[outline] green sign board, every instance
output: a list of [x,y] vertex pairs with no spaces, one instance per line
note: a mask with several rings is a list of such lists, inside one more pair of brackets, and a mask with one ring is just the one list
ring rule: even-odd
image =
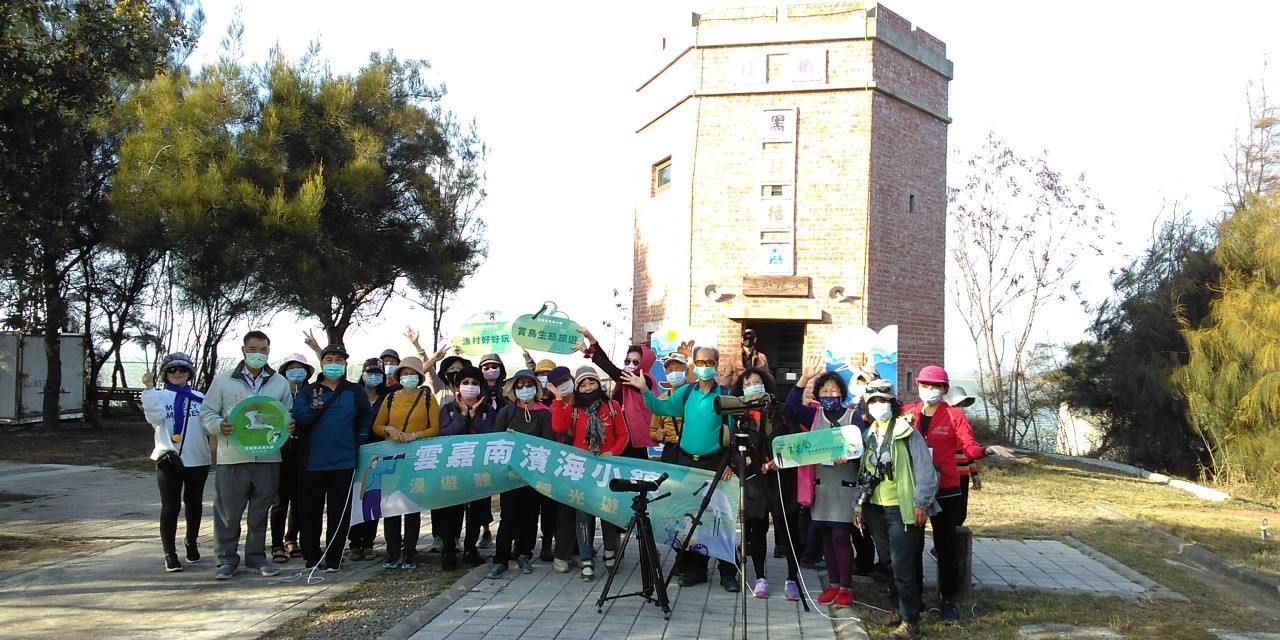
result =
[[557,309],[553,302],[546,302],[538,313],[520,316],[511,326],[511,336],[515,343],[526,349],[559,354],[570,354],[582,338],[582,334],[578,330],[578,325]]
[[453,338],[451,342],[461,356],[481,356],[493,353],[503,353],[512,347],[511,323],[494,321],[464,323]]
[[251,456],[264,456],[279,450],[285,443],[289,435],[287,428],[291,418],[289,410],[281,402],[269,396],[251,396],[243,400],[233,408],[228,419],[234,429],[229,441],[244,453]]
[[855,460],[861,457],[863,450],[863,438],[861,430],[855,425],[836,428],[818,429],[803,433],[777,437],[773,442],[773,454],[775,463],[782,468],[819,464],[830,463],[842,458],[846,460]]

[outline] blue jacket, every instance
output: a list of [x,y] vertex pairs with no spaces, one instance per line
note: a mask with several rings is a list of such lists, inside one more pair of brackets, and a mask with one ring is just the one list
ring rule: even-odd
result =
[[[364,443],[372,424],[374,416],[363,388],[343,379],[333,392],[318,382],[307,384],[295,394],[292,414],[295,420],[300,447],[298,457],[299,465],[306,471],[350,470],[356,468],[359,445]],[[339,394],[325,411],[311,406],[314,397],[321,403],[329,402],[334,394]]]

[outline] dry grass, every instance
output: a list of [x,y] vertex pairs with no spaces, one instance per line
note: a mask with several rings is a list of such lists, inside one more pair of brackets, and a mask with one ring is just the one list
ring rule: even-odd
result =
[[397,569],[385,570],[311,611],[290,620],[280,627],[263,634],[262,638],[297,640],[347,638],[351,639],[376,637],[425,604],[470,570],[469,566],[450,572],[443,572],[438,565],[438,554],[424,557],[415,570],[409,571]]
[[[978,537],[1060,539],[1070,535],[1190,599],[1186,601],[1067,595],[1030,591],[1009,592],[976,590],[973,601],[962,606],[962,625],[952,629],[941,628],[934,617],[927,618],[923,628],[926,636],[976,639],[1017,638],[1020,625],[1052,623],[1112,627],[1129,638],[1204,640],[1215,638],[1206,628],[1280,632],[1280,623],[1215,589],[1167,561],[1179,558],[1164,540],[1127,521],[1092,506],[1102,503],[1190,539],[1202,537],[1205,546],[1235,562],[1247,563],[1275,574],[1280,568],[1269,549],[1260,554],[1245,522],[1259,514],[1239,504],[1210,504],[1178,490],[1107,472],[1026,459],[1002,469],[983,469],[985,489],[971,496],[968,525]],[[859,594],[859,599],[881,607],[887,605],[878,588]],[[886,628],[870,625],[874,639],[885,637]],[[1230,525],[1228,515],[1240,519],[1240,524]]]

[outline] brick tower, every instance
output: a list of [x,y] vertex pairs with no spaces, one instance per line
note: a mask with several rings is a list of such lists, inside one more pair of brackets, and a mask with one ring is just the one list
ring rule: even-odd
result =
[[754,328],[782,389],[797,376],[805,356],[821,354],[829,333],[842,327],[899,325],[899,385],[914,394],[912,376],[922,365],[943,363],[948,85],[953,73],[942,42],[880,5],[828,3],[721,10],[693,15],[693,24],[677,37],[664,38],[651,72],[638,89],[639,113],[633,171],[645,181],[635,210],[633,338],[644,339],[667,326],[714,329],[725,358],[736,356],[742,328]]

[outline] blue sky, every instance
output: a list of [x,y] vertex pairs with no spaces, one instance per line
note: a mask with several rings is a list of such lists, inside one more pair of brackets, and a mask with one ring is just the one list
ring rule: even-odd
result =
[[[274,43],[295,59],[316,39],[335,72],[354,72],[375,50],[428,59],[448,88],[447,107],[475,121],[490,150],[488,198],[481,212],[491,230],[489,260],[468,283],[445,324],[453,327],[481,310],[500,309],[512,316],[532,312],[547,298],[594,330],[614,318],[611,291],[630,286],[632,198],[646,177],[627,176],[623,168],[636,118],[633,97],[661,35],[689,27],[689,13],[701,8],[761,4],[748,2],[360,2],[274,0],[243,5],[245,60],[262,60]],[[1233,136],[1245,123],[1246,81],[1276,74],[1265,67],[1274,24],[1280,24],[1280,2],[1082,2],[1058,3],[1003,1],[968,3],[939,0],[902,0],[884,5],[946,42],[955,71],[950,98],[952,178],[961,176],[954,164],[976,150],[990,130],[1026,154],[1047,150],[1054,167],[1068,174],[1084,172],[1091,189],[1117,216],[1122,247],[1080,269],[1086,295],[1096,303],[1110,291],[1105,274],[1144,246],[1154,222],[1175,201],[1205,220],[1220,212]],[[381,317],[348,332],[348,345],[356,355],[404,346],[397,334],[407,322],[426,330],[425,315],[395,303]],[[1047,314],[1036,339],[1057,342],[1078,339],[1088,319],[1072,300]],[[217,55],[217,47],[236,4],[206,0],[207,26],[193,63]],[[960,371],[973,369],[966,333],[951,310],[947,330],[947,367]],[[301,349],[297,323],[278,315],[271,325],[278,352]],[[557,269],[536,267],[570,255]],[[224,355],[235,353],[236,341],[223,346]],[[534,220],[557,220],[559,224],[527,225]]]

